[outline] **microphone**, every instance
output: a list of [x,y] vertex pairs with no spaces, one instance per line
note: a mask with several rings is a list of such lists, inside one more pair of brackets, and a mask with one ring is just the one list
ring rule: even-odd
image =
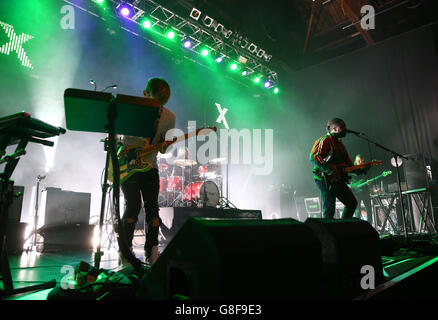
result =
[[109,88],[116,89],[119,88],[117,87],[119,86],[115,84],[113,85],[108,86],[101,91],[104,92]]
[[366,135],[364,133],[348,129],[346,129],[347,134],[348,133],[352,133],[358,135]]
[[94,91],[98,90],[97,89],[97,85],[96,82],[92,79],[90,79],[89,82],[90,84],[94,85]]

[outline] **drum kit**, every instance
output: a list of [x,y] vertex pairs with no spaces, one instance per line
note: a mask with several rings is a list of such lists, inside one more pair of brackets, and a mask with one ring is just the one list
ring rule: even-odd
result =
[[223,187],[222,164],[226,163],[226,158],[218,158],[210,160],[207,164],[202,165],[193,160],[186,157],[187,153],[179,151],[177,157],[169,164],[172,154],[164,154],[158,153],[157,157],[160,176],[160,182],[159,205],[162,207],[216,207],[220,204]]

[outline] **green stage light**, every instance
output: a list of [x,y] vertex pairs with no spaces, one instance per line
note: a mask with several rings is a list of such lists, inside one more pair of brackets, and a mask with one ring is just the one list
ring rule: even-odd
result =
[[253,81],[256,83],[259,83],[261,80],[261,78],[259,77],[255,77]]
[[167,37],[170,39],[174,39],[175,37],[175,32],[173,31],[168,31],[167,33]]
[[208,49],[204,49],[201,51],[201,55],[205,57],[208,56],[209,52]]
[[274,94],[278,94],[279,93],[279,89],[278,88],[274,88],[274,91],[273,89]]
[[142,22],[142,26],[147,29],[151,28],[152,24],[150,20],[146,19]]
[[234,71],[237,70],[238,66],[236,63],[232,63],[230,66],[230,70]]
[[103,4],[104,0],[96,0],[94,1],[98,4]]

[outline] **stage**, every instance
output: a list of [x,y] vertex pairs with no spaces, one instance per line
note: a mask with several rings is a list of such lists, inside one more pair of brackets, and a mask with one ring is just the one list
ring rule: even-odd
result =
[[[382,250],[381,258],[384,278],[384,282],[375,288],[353,298],[359,300],[414,299],[436,299],[437,295],[433,291],[438,279],[438,235],[410,235],[408,246],[402,236],[383,235],[379,240]],[[18,289],[32,285],[46,283],[55,279],[58,286],[68,275],[69,270],[83,261],[93,265],[94,252],[91,248],[87,250],[80,250],[41,252],[32,251],[11,255],[9,259],[14,288]],[[115,272],[123,271],[123,267],[119,266],[118,261],[119,256],[116,249],[104,250],[100,266],[103,269]],[[18,294],[12,296],[4,297],[5,300],[46,300],[51,288],[48,289]],[[137,232],[134,249],[134,253],[139,260],[144,261],[144,256],[142,235]],[[260,258],[260,265],[270,263]],[[149,267],[145,267],[144,272],[148,273]],[[122,301],[125,297],[119,297]]]
[[[406,0],[355,1],[295,0],[274,3],[258,0],[251,2],[224,0],[186,1],[110,0],[1,1],[0,2],[0,266],[0,298],[10,300],[67,300],[74,298],[96,300],[266,300],[370,300],[436,298],[435,287],[438,282],[438,104],[438,1]],[[131,268],[119,264],[119,252],[131,263]],[[25,290],[40,284],[34,293]],[[157,246],[161,255],[155,262]],[[116,288],[105,285],[124,283]]]

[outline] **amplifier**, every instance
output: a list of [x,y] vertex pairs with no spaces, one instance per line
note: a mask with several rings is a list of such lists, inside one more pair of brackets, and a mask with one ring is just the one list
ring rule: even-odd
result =
[[89,224],[90,214],[91,193],[82,193],[62,190],[58,188],[48,187],[46,189],[47,193],[44,225],[49,226],[53,226],[73,224]]

